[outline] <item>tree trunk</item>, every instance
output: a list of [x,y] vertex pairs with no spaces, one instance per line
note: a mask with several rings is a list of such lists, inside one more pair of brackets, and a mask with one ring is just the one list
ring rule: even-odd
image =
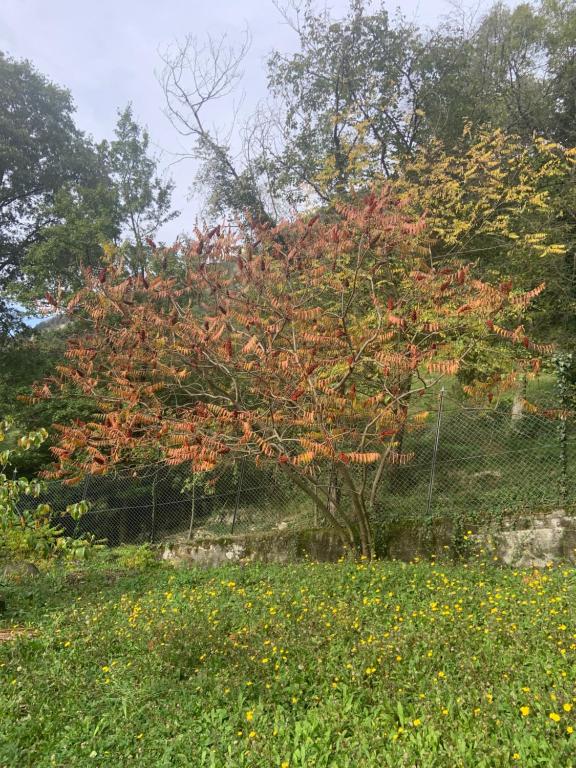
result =
[[372,533],[370,523],[362,496],[355,487],[354,482],[347,468],[340,464],[338,468],[342,477],[343,481],[349,492],[355,515],[355,520],[358,526],[360,549],[361,555],[369,559],[373,559],[374,555],[374,547]]
[[352,527],[346,516],[339,507],[331,509],[328,497],[324,499],[318,494],[316,486],[311,486],[307,480],[291,468],[284,465],[284,469],[295,483],[318,507],[324,515],[326,519],[330,521],[333,527],[340,537],[344,545],[353,549],[357,549],[357,541]]

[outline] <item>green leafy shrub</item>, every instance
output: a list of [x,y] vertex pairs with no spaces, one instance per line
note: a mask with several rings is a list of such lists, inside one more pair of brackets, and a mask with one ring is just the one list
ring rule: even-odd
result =
[[[0,558],[9,559],[42,559],[52,556],[85,557],[89,549],[98,544],[91,538],[73,539],[64,535],[63,530],[54,523],[54,512],[49,504],[41,503],[32,509],[24,507],[23,497],[39,498],[43,488],[42,482],[37,479],[29,480],[24,477],[14,477],[10,479],[7,473],[15,457],[20,453],[39,448],[49,436],[45,428],[19,435],[10,420],[0,421],[0,444],[16,446],[11,448],[6,446],[0,453]],[[76,520],[88,511],[88,504],[84,501],[67,506],[66,513]]]
[[116,562],[118,567],[122,569],[138,571],[144,571],[158,564],[157,554],[152,548],[147,545],[128,545],[120,547],[116,550],[117,558]]

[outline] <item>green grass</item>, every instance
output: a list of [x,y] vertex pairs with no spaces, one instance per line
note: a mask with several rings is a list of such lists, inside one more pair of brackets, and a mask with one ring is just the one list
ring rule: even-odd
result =
[[576,570],[555,567],[535,574],[478,563],[465,566],[396,563],[233,567],[210,571],[176,571],[150,563],[150,557],[126,549],[117,560],[109,553],[75,573],[53,569],[34,582],[4,588],[9,610],[0,623],[33,626],[38,635],[0,643],[0,766],[24,768],[104,766],[176,767],[343,768],[392,766],[496,768],[500,766],[540,766],[570,768],[576,761],[576,696]]

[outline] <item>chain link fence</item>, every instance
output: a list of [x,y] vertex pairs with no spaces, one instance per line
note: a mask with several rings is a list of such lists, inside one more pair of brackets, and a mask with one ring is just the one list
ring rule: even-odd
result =
[[408,431],[402,440],[402,451],[413,455],[413,460],[403,466],[391,468],[379,498],[380,518],[423,520],[438,517],[484,521],[501,518],[517,513],[542,511],[573,506],[576,502],[576,433],[572,419],[568,420],[558,409],[541,409],[536,413],[515,410],[509,401],[493,407],[467,406],[441,393],[421,428]]
[[[402,521],[419,523],[439,517],[481,522],[513,514],[571,507],[576,503],[576,434],[573,421],[562,417],[557,411],[517,412],[509,401],[488,407],[471,407],[442,393],[431,400],[419,426],[407,429],[400,439],[402,452],[413,455],[411,461],[403,466],[390,465],[379,486],[374,512],[375,523],[384,526]],[[88,500],[91,510],[76,522],[64,514],[58,521],[71,536],[89,533],[111,545],[169,540],[182,541],[205,537],[263,531],[317,527],[326,524],[313,501],[280,470],[261,469],[251,463],[243,462],[225,469],[216,480],[192,482],[188,468],[155,467],[138,473],[88,477],[80,484],[70,487],[58,482],[48,482],[40,499],[22,499],[25,507],[48,502],[55,511],[82,500]],[[343,489],[332,485],[328,468],[317,476],[318,487],[329,493],[343,493]],[[374,468],[356,468],[356,472],[373,472]]]
[[79,536],[88,533],[110,544],[156,542],[169,539],[182,541],[197,538],[288,528],[306,528],[319,524],[311,502],[303,492],[293,487],[281,473],[267,472],[246,461],[227,469],[215,480],[197,478],[197,482],[191,485],[191,474],[185,467],[169,468],[161,466],[145,472],[99,476],[88,476],[78,485],[68,486],[60,482],[46,482],[40,498],[21,498],[20,505],[24,508],[47,502],[54,510],[63,510],[69,505],[85,500],[89,503],[89,511],[76,521],[67,515],[61,515],[57,521],[68,535]]

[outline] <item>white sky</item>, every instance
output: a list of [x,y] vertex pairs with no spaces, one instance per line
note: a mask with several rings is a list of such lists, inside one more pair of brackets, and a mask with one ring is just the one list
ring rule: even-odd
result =
[[[30,59],[40,72],[56,83],[69,89],[77,107],[76,121],[78,126],[99,140],[112,137],[117,111],[131,101],[137,121],[147,126],[164,167],[174,159],[173,153],[183,150],[180,138],[163,113],[163,95],[155,73],[162,69],[158,51],[177,39],[191,33],[201,39],[207,33],[218,35],[226,31],[231,41],[239,40],[246,25],[252,33],[252,46],[244,68],[245,113],[249,113],[266,94],[265,61],[272,48],[290,52],[295,46],[294,36],[270,0],[98,0],[0,0],[0,50],[13,57]],[[186,160],[170,167],[170,172],[176,183],[174,202],[183,215],[162,232],[165,239],[172,240],[179,231],[190,231],[199,205],[188,192],[195,173],[194,161]],[[454,5],[447,0],[395,0],[385,5],[392,14],[397,7],[411,20],[427,26],[451,11]],[[233,102],[220,103],[215,119],[219,123],[228,124]],[[336,16],[343,16],[349,0],[332,0],[328,5]]]

